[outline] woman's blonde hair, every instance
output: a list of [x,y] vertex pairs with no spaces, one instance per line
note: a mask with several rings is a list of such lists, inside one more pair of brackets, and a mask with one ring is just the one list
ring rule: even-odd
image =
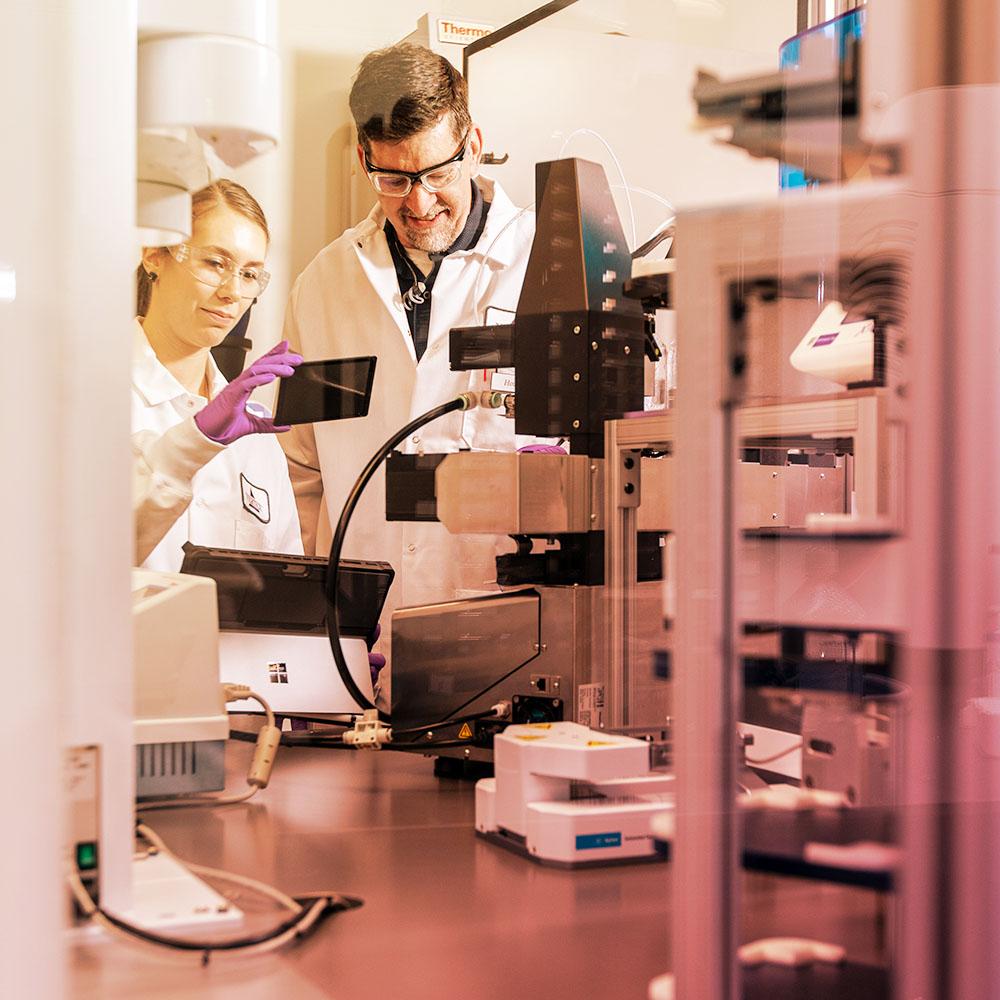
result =
[[[192,194],[192,221],[219,205],[227,207],[258,225],[263,231],[269,243],[270,236],[266,218],[258,202],[243,186],[229,179],[219,179]],[[153,286],[153,279],[141,263],[136,271],[136,315],[142,317],[146,315],[149,307]]]

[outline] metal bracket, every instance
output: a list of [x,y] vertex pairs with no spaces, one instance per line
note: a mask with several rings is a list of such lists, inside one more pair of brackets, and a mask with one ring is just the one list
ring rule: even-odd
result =
[[618,459],[620,463],[619,488],[617,495],[617,507],[622,508],[638,508],[641,500],[641,457],[639,449],[618,452]]

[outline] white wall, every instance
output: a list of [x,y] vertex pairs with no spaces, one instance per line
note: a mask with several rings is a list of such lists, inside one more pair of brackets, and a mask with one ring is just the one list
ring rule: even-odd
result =
[[[636,219],[635,247],[650,237],[673,213],[655,195],[679,208],[777,194],[778,168],[773,160],[758,160],[717,142],[713,134],[695,128],[696,108],[690,96],[699,68],[727,78],[775,70],[779,43],[795,31],[795,4],[791,0],[745,3],[706,14],[700,5],[693,16],[678,5],[651,0],[630,0],[612,15],[586,17],[587,1],[471,58],[469,70],[473,115],[488,128],[487,149],[511,156],[508,163],[492,170],[518,204],[535,201],[535,162],[573,155],[602,163],[610,180],[627,238],[631,239],[631,215]],[[631,210],[623,190],[632,187]]]

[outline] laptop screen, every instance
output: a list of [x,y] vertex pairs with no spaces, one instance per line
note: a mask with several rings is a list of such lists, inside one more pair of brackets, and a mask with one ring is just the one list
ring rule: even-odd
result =
[[[208,548],[185,543],[181,572],[212,578],[217,582],[219,628],[224,631],[246,631],[303,634],[322,634],[326,631],[327,599],[326,577],[327,559],[320,557]],[[340,564],[338,608],[341,635],[366,637],[374,631],[395,573],[389,563],[342,560]]]

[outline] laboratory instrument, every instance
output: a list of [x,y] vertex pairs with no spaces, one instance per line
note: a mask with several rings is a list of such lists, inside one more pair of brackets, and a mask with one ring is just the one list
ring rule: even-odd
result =
[[[500,384],[517,386],[486,393],[486,405],[503,406],[519,434],[564,439],[569,454],[460,452],[444,455],[391,455],[387,464],[387,518],[441,521],[450,532],[512,536],[517,551],[496,558],[499,593],[398,610],[393,614],[393,723],[405,725],[481,710],[499,697],[512,703],[512,722],[577,720],[602,730],[612,724],[605,664],[607,602],[617,596],[604,589],[608,528],[620,507],[609,489],[605,444],[608,424],[642,408],[645,329],[640,301],[625,297],[622,286],[631,276],[631,261],[606,178],[598,164],[572,159],[538,165],[537,230],[513,324],[452,330],[450,348],[452,369],[495,369]],[[667,463],[635,451],[623,462],[629,482],[621,488],[626,507],[638,509],[638,528],[629,544],[637,552],[628,588],[638,591],[648,613],[635,616],[636,635],[651,651],[663,634],[659,598],[664,534],[669,528],[665,499]],[[467,744],[441,754],[464,759],[489,760],[495,725],[471,731]],[[639,506],[639,464],[647,477],[650,504]],[[662,701],[650,709],[650,719],[661,726],[669,713]]]
[[672,813],[673,775],[651,769],[651,745],[644,740],[602,732],[570,721],[509,726],[493,740],[495,777],[479,779],[476,786],[476,831],[481,837],[544,864],[570,868],[659,859],[650,823],[659,816],[661,838]]

